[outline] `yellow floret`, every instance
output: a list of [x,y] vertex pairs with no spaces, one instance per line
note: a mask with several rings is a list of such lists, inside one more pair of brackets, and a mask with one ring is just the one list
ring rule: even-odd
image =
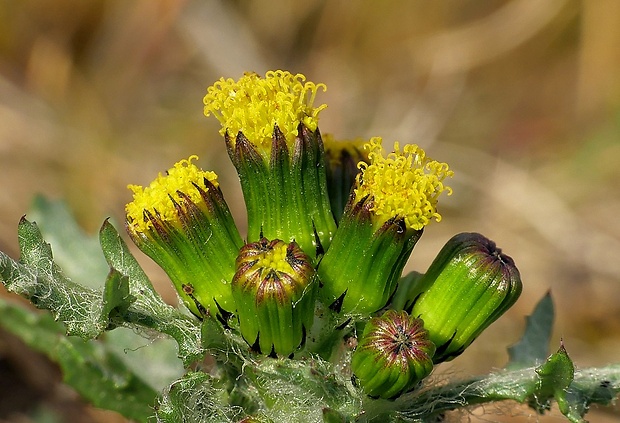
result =
[[367,195],[371,195],[374,199],[372,210],[378,219],[378,224],[382,224],[392,217],[404,218],[407,229],[420,230],[433,219],[440,221],[441,217],[436,208],[439,195],[445,190],[449,196],[453,190],[443,184],[445,177],[452,177],[453,173],[445,163],[440,163],[427,157],[424,150],[413,144],[406,144],[401,151],[398,141],[394,145],[394,151],[385,157],[380,138],[372,138],[364,147],[369,150],[370,165],[360,161],[359,166],[362,172],[357,178],[356,202],[360,200]]
[[288,245],[283,242],[278,244],[271,250],[261,253],[258,257],[256,268],[263,268],[262,272],[267,273],[270,271],[274,271],[292,274],[294,271],[291,266],[286,260],[287,251]]
[[292,142],[298,134],[297,128],[300,122],[313,131],[317,129],[319,112],[328,106],[324,104],[318,107],[312,107],[318,89],[326,90],[326,85],[305,82],[306,78],[302,73],[294,75],[286,71],[268,71],[263,79],[255,73],[247,73],[237,81],[222,78],[206,90],[207,94],[204,98],[204,113],[207,117],[212,113],[222,124],[221,135],[227,133],[234,140],[240,130],[266,157],[270,153],[274,125],[278,126],[288,142]]
[[129,189],[133,191],[133,201],[126,205],[127,219],[132,229],[137,232],[147,232],[152,226],[152,222],[143,219],[145,210],[154,215],[158,215],[162,221],[174,221],[178,219],[171,196],[175,201],[180,202],[179,191],[188,196],[196,205],[204,202],[194,183],[207,191],[204,182],[205,178],[211,182],[214,186],[218,187],[217,176],[214,172],[202,170],[190,162],[199,158],[195,154],[186,159],[179,161],[163,175],[161,174],[145,188],[138,185],[128,185]]

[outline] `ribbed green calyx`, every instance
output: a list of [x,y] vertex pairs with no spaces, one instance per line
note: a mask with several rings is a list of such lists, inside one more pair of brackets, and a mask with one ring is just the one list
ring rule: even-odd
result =
[[306,331],[310,329],[313,321],[317,285],[314,269],[308,256],[294,242],[286,243],[280,240],[270,241],[263,237],[260,241],[244,245],[240,250],[236,263],[236,271],[232,284],[232,292],[236,303],[240,329],[245,340],[255,349],[265,354],[287,356],[291,354],[303,343]]
[[431,373],[433,366],[432,358],[435,351],[435,346],[429,339],[422,320],[411,316],[404,311],[387,310],[382,316],[373,318],[367,323],[351,361],[352,370],[366,393],[371,396],[385,398],[393,398],[412,389],[419,382]]
[[402,147],[396,142],[391,153],[386,154],[380,138],[375,137],[363,146],[368,152],[368,161],[357,163],[360,169],[332,243],[319,265],[318,272],[322,284],[321,295],[323,301],[334,309],[345,313],[366,316],[384,306],[395,289],[398,278],[425,226],[433,220],[439,221],[442,217],[437,210],[438,197],[444,192],[451,194],[451,189],[444,184],[444,180],[453,175],[447,164],[438,162],[428,157],[423,149],[413,144],[407,144]]
[[403,219],[393,218],[386,221],[376,230],[372,216],[372,199],[367,197],[356,203],[349,203],[346,209],[330,247],[323,258],[318,268],[318,272],[322,285],[320,295],[324,303],[343,313],[367,316],[385,306],[396,286],[397,281],[416,243],[422,234],[422,230],[406,229]]
[[492,241],[477,233],[462,233],[455,236],[448,241],[434,260],[426,273],[410,289],[405,307],[412,315],[422,317],[431,339],[437,346],[434,363],[448,361],[461,354],[483,330],[496,320],[516,302],[522,290],[522,285],[519,272],[511,258],[501,252]]
[[145,188],[133,185],[129,186],[134,192],[134,200],[127,205],[127,231],[135,244],[167,273],[185,304],[195,315],[202,317],[209,313],[214,315],[224,310],[230,312],[235,308],[230,286],[235,269],[235,260],[239,249],[243,243],[218,184],[215,173],[202,171],[190,162],[197,157],[193,156],[188,160],[180,161]]
[[256,146],[240,131],[233,140],[226,134],[227,147],[231,158],[238,172],[248,214],[248,241],[258,241],[262,235],[270,239],[294,240],[314,261],[330,244],[336,226],[331,210],[327,189],[323,147],[319,130],[312,131],[301,123],[298,128],[299,135],[291,142],[291,149],[278,126],[274,127],[271,153],[269,159],[265,159]]
[[295,240],[304,251],[314,260],[328,248],[336,226],[331,210],[327,188],[323,143],[318,128],[318,115],[327,105],[314,106],[317,91],[326,89],[325,85],[307,81],[304,75],[279,70],[267,72],[263,78],[254,73],[247,73],[237,81],[222,78],[209,88],[204,98],[205,116],[213,115],[220,121],[228,152],[238,172],[248,213],[248,242],[256,242],[263,236],[270,239]]

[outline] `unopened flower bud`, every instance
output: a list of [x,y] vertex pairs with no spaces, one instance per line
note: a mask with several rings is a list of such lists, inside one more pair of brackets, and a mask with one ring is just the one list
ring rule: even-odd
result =
[[511,258],[501,252],[492,241],[477,233],[462,233],[455,236],[447,242],[424,275],[412,286],[408,294],[409,302],[404,306],[412,315],[421,317],[437,349],[433,361],[437,363],[450,360],[461,354],[475,339],[480,333],[496,320],[516,302],[522,290],[522,285],[519,272]]
[[236,261],[236,271],[232,284],[232,292],[236,303],[241,333],[246,341],[255,349],[266,354],[287,356],[293,353],[304,341],[305,333],[312,326],[317,283],[310,259],[295,242],[286,243],[280,240],[269,241],[264,237],[258,242],[246,244],[241,249]]
[[367,323],[351,361],[352,370],[366,393],[372,397],[393,398],[412,389],[419,382],[430,374],[433,368],[432,358],[435,351],[435,346],[429,339],[422,320],[411,316],[404,311],[387,310],[382,316],[373,318]]

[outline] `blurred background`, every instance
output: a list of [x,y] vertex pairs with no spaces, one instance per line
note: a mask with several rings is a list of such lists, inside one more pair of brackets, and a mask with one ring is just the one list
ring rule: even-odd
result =
[[[203,117],[202,100],[207,87],[222,76],[238,79],[244,72],[282,69],[303,73],[313,82],[324,82],[329,89],[317,98],[329,106],[321,115],[320,129],[341,138],[381,136],[388,147],[394,141],[419,143],[432,158],[449,163],[456,173],[452,181],[454,194],[441,202],[442,223],[429,225],[407,268],[424,271],[444,243],[456,232],[479,231],[495,241],[519,265],[525,289],[520,300],[458,359],[437,369],[439,378],[465,376],[503,367],[507,359],[506,347],[519,339],[527,316],[544,293],[552,291],[557,313],[552,349],[557,349],[561,338],[577,366],[598,366],[620,360],[620,275],[620,95],[620,2],[613,0],[509,0],[460,1],[244,0],[91,0],[0,0],[0,250],[18,258],[17,224],[37,193],[66,201],[85,230],[94,234],[108,215],[122,223],[125,203],[132,199],[127,183],[145,185],[178,160],[197,153],[201,167],[218,172],[226,198],[243,232],[245,224],[244,207],[234,168],[229,163],[216,119]],[[124,422],[120,416],[87,407],[70,389],[62,385],[57,368],[7,334],[0,331],[0,422],[42,421],[42,410],[51,410],[65,422]],[[540,419],[525,407],[503,404],[450,415],[448,421],[536,422],[563,421],[557,410]],[[176,301],[164,274],[138,253],[158,288],[170,302]],[[618,422],[619,406],[591,413],[592,422]]]

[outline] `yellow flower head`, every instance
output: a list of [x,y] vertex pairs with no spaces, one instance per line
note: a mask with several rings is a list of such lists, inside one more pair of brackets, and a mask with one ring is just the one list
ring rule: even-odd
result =
[[177,213],[172,200],[180,202],[181,198],[178,193],[179,191],[189,197],[196,205],[204,202],[199,191],[194,184],[195,184],[207,191],[204,182],[205,178],[216,187],[218,187],[217,176],[214,172],[202,170],[190,162],[199,158],[194,154],[186,160],[179,161],[162,176],[161,172],[156,179],[146,188],[138,185],[128,185],[129,189],[133,191],[133,201],[126,205],[127,220],[131,229],[136,232],[147,232],[152,226],[151,220],[144,220],[144,212],[148,211],[163,221],[178,221]]
[[401,151],[398,142],[394,143],[394,151],[385,157],[380,138],[376,137],[371,139],[365,146],[369,153],[370,165],[360,161],[359,166],[362,172],[358,175],[355,202],[369,195],[373,201],[371,210],[381,224],[394,217],[404,218],[407,229],[420,230],[434,219],[440,221],[441,217],[436,208],[438,197],[445,190],[450,196],[452,188],[445,186],[443,182],[446,177],[452,177],[453,173],[445,163],[440,163],[427,157],[424,151],[416,145],[407,143]]
[[268,71],[263,79],[255,73],[247,73],[237,81],[222,78],[209,88],[204,99],[204,113],[207,117],[212,113],[222,124],[221,135],[228,133],[234,145],[234,140],[240,130],[259,150],[264,156],[268,156],[271,149],[273,131],[276,124],[282,132],[287,142],[292,143],[298,134],[297,127],[301,122],[312,131],[316,130],[318,123],[318,113],[327,106],[312,107],[319,88],[326,90],[326,85],[305,82],[306,78],[302,73],[294,75],[286,71]]

